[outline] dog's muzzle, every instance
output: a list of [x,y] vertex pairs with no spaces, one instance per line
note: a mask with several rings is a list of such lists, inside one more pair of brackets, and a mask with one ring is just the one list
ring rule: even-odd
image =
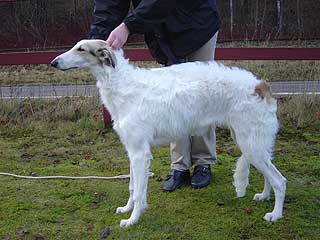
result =
[[60,70],[64,71],[72,69],[76,69],[79,67],[65,67],[64,64],[60,64],[62,63],[58,60],[60,59],[54,59],[50,64],[51,66]]
[[54,60],[50,63],[52,67],[58,68],[58,64],[59,64],[58,60]]

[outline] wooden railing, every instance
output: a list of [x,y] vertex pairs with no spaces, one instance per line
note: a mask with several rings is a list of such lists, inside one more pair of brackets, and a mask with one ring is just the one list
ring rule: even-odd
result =
[[[320,60],[320,48],[216,48],[216,59],[219,60]],[[48,64],[55,57],[64,51],[47,51],[39,52],[35,51],[33,52],[20,52],[0,53],[0,65],[11,65],[34,64]],[[131,61],[154,61],[147,48],[142,48],[138,49],[125,49],[125,53]]]

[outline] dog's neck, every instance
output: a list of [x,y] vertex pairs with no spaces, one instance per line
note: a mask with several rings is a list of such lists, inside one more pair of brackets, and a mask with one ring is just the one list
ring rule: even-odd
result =
[[133,71],[140,70],[129,64],[127,59],[124,58],[122,50],[120,51],[116,51],[115,54],[117,59],[117,63],[114,69],[109,66],[99,66],[91,68],[91,71],[96,78],[97,82],[97,86],[99,90],[102,103],[106,106],[115,122],[118,119],[119,113],[124,110],[123,107],[127,101],[132,101],[135,97],[135,92],[130,90],[132,89],[128,86],[134,84],[130,77]]

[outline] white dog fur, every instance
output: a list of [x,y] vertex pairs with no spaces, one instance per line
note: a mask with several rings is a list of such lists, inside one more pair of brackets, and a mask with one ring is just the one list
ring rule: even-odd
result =
[[149,165],[152,158],[151,147],[170,143],[182,137],[193,135],[202,135],[213,124],[229,127],[235,141],[242,153],[241,157],[237,160],[234,176],[234,184],[238,197],[244,196],[248,185],[250,163],[264,175],[265,183],[263,192],[255,195],[253,199],[258,201],[269,199],[271,186],[275,194],[275,205],[273,211],[265,215],[264,219],[268,221],[275,221],[282,217],[286,186],[286,180],[272,163],[272,155],[276,134],[278,130],[278,123],[276,114],[277,108],[276,100],[272,98],[269,87],[266,82],[258,80],[254,75],[247,71],[237,68],[230,68],[214,62],[199,63],[199,62],[185,63],[162,68],[146,69],[135,67],[129,64],[128,60],[124,58],[122,50],[114,51],[102,40],[81,40],[72,49],[54,59],[51,64],[62,70],[87,67],[95,75],[102,102],[108,109],[114,122],[114,127],[126,149],[130,160],[130,179],[129,188],[130,196],[126,206],[117,208],[116,213],[124,213],[132,211],[131,217],[120,222],[120,227],[127,227],[136,223],[147,206],[147,188]]

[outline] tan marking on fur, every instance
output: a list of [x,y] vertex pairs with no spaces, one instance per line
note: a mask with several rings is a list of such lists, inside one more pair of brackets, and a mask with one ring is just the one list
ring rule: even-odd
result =
[[114,53],[111,47],[106,45],[102,48],[97,49],[96,52],[97,56],[103,59],[103,63],[104,63],[110,66],[115,67],[116,65],[116,58]]
[[107,46],[106,48],[107,52],[110,57],[110,59],[112,63],[113,66],[115,67],[117,63],[117,61],[114,53],[113,50],[110,46]]
[[270,86],[267,82],[263,80],[264,81],[260,81],[262,82],[258,84],[255,88],[255,94],[259,95],[262,99],[266,98],[267,100],[272,99],[272,94]]

